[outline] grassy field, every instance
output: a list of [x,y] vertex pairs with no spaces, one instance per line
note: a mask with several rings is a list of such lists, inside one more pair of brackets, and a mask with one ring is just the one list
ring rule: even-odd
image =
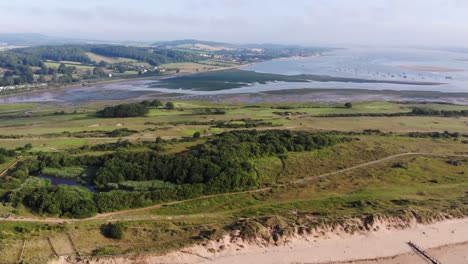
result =
[[[87,69],[93,70],[94,68],[94,66],[80,65],[82,64],[72,63],[63,63],[67,66],[70,66],[75,67],[79,70],[89,70]],[[46,67],[57,68],[60,66],[61,62],[45,62]]]
[[[45,151],[53,152],[116,141],[120,138],[78,136],[95,131],[110,131],[122,128],[128,128],[139,132],[123,138],[133,142],[154,141],[156,137],[171,138],[190,137],[197,131],[203,136],[195,141],[166,144],[161,154],[179,153],[193,146],[204,143],[209,135],[234,129],[223,127],[216,127],[215,123],[244,125],[257,119],[268,124],[255,129],[285,129],[311,131],[361,131],[365,129],[376,129],[393,134],[353,135],[354,140],[324,149],[307,152],[290,152],[285,160],[275,157],[263,157],[251,161],[262,185],[274,187],[267,191],[255,193],[229,194],[144,210],[121,213],[89,221],[57,223],[0,222],[0,262],[15,262],[25,240],[24,260],[28,263],[43,263],[54,256],[51,244],[59,254],[93,256],[120,254],[134,254],[161,253],[195,243],[202,243],[208,239],[215,239],[237,227],[243,232],[254,226],[258,227],[252,236],[269,235],[265,230],[271,229],[271,223],[279,221],[285,234],[296,228],[310,229],[318,224],[374,215],[405,216],[412,212],[429,221],[437,212],[460,216],[468,214],[465,195],[468,188],[468,158],[438,157],[419,155],[402,157],[321,178],[314,177],[401,153],[416,152],[450,155],[468,153],[462,138],[413,138],[400,134],[410,132],[440,132],[447,131],[468,134],[468,117],[412,116],[378,117],[365,116],[355,117],[322,117],[325,114],[390,113],[407,113],[414,107],[426,107],[441,110],[465,110],[465,106],[442,104],[426,104],[379,102],[355,102],[350,110],[341,103],[292,103],[226,104],[195,101],[175,101],[176,110],[151,109],[146,117],[124,118],[98,118],[94,112],[103,108],[103,104],[82,105],[46,104],[0,104],[0,137],[0,147],[17,148],[32,142],[32,152]],[[127,228],[122,239],[107,239],[100,231],[102,224],[112,221],[124,221]],[[15,208],[7,204],[0,204],[0,215],[12,214],[26,218],[41,218],[22,206]],[[62,169],[48,169],[47,174],[67,176],[76,176],[84,171],[80,168],[69,167]],[[206,108],[224,110],[226,115],[203,114]],[[25,185],[45,184],[30,178]],[[130,151],[145,151],[146,147],[138,145]],[[104,155],[109,151],[96,151],[92,155]],[[10,158],[0,169],[14,161]],[[277,113],[286,111],[291,115],[281,115]],[[300,183],[295,182],[302,179],[310,179]],[[71,246],[70,238],[76,247]]]
[[[285,231],[288,226],[301,226],[307,229],[315,226],[319,223],[341,221],[355,217],[377,214],[392,216],[403,215],[410,210],[425,218],[434,215],[433,211],[446,212],[453,210],[468,210],[463,202],[468,184],[468,164],[466,160],[460,159],[462,163],[459,167],[449,163],[453,158],[415,156],[399,158],[359,169],[297,184],[279,187],[267,192],[252,194],[231,194],[173,205],[164,206],[157,209],[114,215],[111,219],[125,221],[127,228],[124,237],[119,240],[105,238],[100,231],[101,225],[110,219],[103,219],[86,222],[59,224],[23,223],[5,223],[0,226],[0,235],[2,242],[0,253],[8,261],[14,261],[20,250],[23,239],[27,240],[26,248],[23,256],[28,263],[41,263],[46,259],[54,258],[47,236],[51,238],[52,245],[59,254],[76,254],[75,249],[82,255],[95,255],[96,249],[111,248],[107,254],[131,254],[160,253],[194,243],[201,243],[208,238],[213,239],[220,236],[241,219],[244,224],[258,223],[266,226],[271,219],[279,219]],[[283,170],[281,163],[273,159],[258,160],[256,164],[258,170],[267,174],[277,174],[280,182],[286,182],[296,179],[315,175],[375,159],[394,153],[409,151],[433,151],[448,154],[466,151],[462,143],[450,140],[413,139],[402,137],[361,136],[359,142],[344,143],[332,148],[308,153],[293,153],[288,156]],[[210,231],[207,238],[200,239],[199,234]],[[70,244],[67,233],[71,237],[76,249]],[[394,164],[404,164],[403,168]]]
[[[147,116],[131,118],[99,118],[95,116],[94,112],[105,107],[101,104],[85,105],[47,104],[32,103],[18,104],[0,104],[0,135],[18,138],[6,138],[0,139],[0,145],[7,147],[18,147],[31,142],[36,150],[49,150],[76,147],[85,144],[91,144],[118,140],[114,138],[76,138],[65,133],[81,133],[92,131],[110,131],[121,128],[128,128],[139,132],[128,137],[129,140],[147,140],[159,136],[167,138],[190,136],[197,131],[205,135],[222,132],[230,129],[224,128],[217,128],[209,123],[220,121],[232,124],[245,124],[244,120],[259,120],[269,123],[273,126],[295,130],[316,130],[361,131],[365,129],[376,129],[386,132],[406,133],[418,131],[425,132],[439,132],[448,131],[453,132],[468,133],[468,117],[403,116],[381,117],[360,116],[356,117],[322,117],[328,114],[362,114],[403,113],[410,112],[413,107],[425,107],[442,110],[464,110],[465,106],[441,104],[403,104],[387,102],[370,102],[354,103],[350,110],[337,103],[300,103],[284,104],[262,103],[254,105],[209,103],[194,101],[175,102],[176,110],[151,109]],[[225,110],[226,114],[222,115],[202,114],[206,108]],[[277,114],[284,112],[292,113],[288,115]],[[257,129],[269,129],[266,125]],[[55,114],[62,111],[66,114]]]
[[217,69],[221,68],[219,66],[211,65],[205,65],[197,63],[187,62],[185,63],[176,63],[162,64],[161,67],[164,67],[170,69],[179,69],[181,73],[190,73],[200,71],[205,71]]
[[99,62],[103,61],[108,63],[115,64],[113,63],[132,62],[137,62],[137,61],[132,59],[126,58],[116,57],[112,57],[102,56],[94,53],[88,52],[86,52],[86,54],[92,61]]

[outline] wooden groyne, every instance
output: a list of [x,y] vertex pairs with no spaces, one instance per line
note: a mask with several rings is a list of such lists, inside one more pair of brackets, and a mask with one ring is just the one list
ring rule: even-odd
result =
[[72,246],[72,248],[75,252],[78,255],[76,256],[80,256],[80,254],[76,247],[76,246],[70,234],[71,233],[67,233],[67,236],[71,246]]
[[55,248],[54,247],[51,239],[48,235],[47,239],[52,250],[56,257],[59,257],[59,255]]
[[26,243],[26,240],[23,240],[22,246],[20,252],[18,256],[18,263],[22,263],[23,259],[23,256]]
[[410,241],[406,243],[414,250],[414,251],[426,259],[430,261],[430,263],[435,264],[441,264],[441,262],[440,262],[436,259],[430,255],[425,251],[414,243]]

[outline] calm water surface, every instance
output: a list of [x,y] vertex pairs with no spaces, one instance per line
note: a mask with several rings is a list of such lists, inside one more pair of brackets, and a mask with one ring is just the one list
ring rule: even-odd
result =
[[61,185],[76,186],[80,186],[85,188],[91,191],[92,192],[96,192],[95,188],[92,186],[88,186],[80,184],[82,183],[77,182],[77,179],[73,178],[61,178],[50,176],[43,175],[39,175],[38,177],[44,179],[50,180],[52,185],[56,186]]
[[[76,103],[111,100],[116,101],[128,99],[144,99],[148,97],[156,97],[163,93],[193,95],[204,95],[256,93],[268,91],[309,88],[310,89],[356,89],[410,91],[437,91],[450,93],[457,92],[468,93],[468,53],[438,50],[404,49],[383,49],[353,48],[328,53],[320,57],[273,60],[244,67],[241,69],[265,73],[271,73],[288,75],[307,74],[370,79],[377,80],[433,82],[444,83],[443,85],[423,85],[367,83],[335,82],[322,82],[294,83],[274,82],[263,84],[254,84],[239,88],[216,91],[203,91],[154,88],[148,86],[156,80],[137,80],[118,83],[97,84],[89,87],[81,87],[51,91],[41,91],[34,93],[0,98],[0,103],[29,102],[61,102]],[[433,72],[402,69],[403,65],[449,68],[462,70],[451,72]]]

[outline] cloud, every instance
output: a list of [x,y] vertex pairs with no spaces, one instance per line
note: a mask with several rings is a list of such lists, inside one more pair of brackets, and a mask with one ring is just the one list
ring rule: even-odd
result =
[[381,45],[388,43],[468,45],[468,39],[463,37],[466,33],[468,22],[468,1],[464,0],[284,0],[181,0],[174,1],[160,0],[141,0],[137,2],[128,0],[83,0],[77,1],[43,0],[39,6],[35,0],[16,0],[0,3],[0,24],[5,25],[0,31],[24,31],[48,34],[115,39],[124,39],[128,38],[146,40],[189,38],[207,38],[213,40],[243,42],[276,42],[300,44],[340,43],[367,43]]

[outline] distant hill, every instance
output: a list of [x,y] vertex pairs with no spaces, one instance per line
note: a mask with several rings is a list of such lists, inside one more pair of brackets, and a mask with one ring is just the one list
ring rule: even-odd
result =
[[197,45],[218,46],[232,47],[236,45],[226,43],[210,41],[197,40],[193,39],[183,39],[185,40],[180,40],[166,41],[156,42],[151,45],[156,46],[164,46],[171,47],[175,46],[192,45]]
[[18,46],[26,46],[49,45],[59,45],[69,43],[78,43],[78,40],[63,38],[53,37],[40,34],[32,33],[23,33],[19,34],[15,33],[5,33],[0,35],[0,43],[6,43],[7,45]]
[[301,50],[306,52],[317,51],[324,51],[331,50],[330,48],[322,47],[316,47],[296,45],[288,45],[268,43],[258,43],[236,44],[219,42],[199,40],[193,39],[183,39],[185,40],[162,41],[153,43],[152,46],[161,47],[188,49],[194,50],[215,51],[226,50],[230,51],[235,50],[242,50],[251,51],[268,50],[272,51],[275,50]]
[[143,46],[148,46],[148,43],[141,42],[115,41],[90,40],[86,39],[81,39],[62,37],[56,37],[44,35],[36,33],[0,33],[0,43],[5,43],[9,46],[36,46],[74,44],[113,44],[120,45]]

